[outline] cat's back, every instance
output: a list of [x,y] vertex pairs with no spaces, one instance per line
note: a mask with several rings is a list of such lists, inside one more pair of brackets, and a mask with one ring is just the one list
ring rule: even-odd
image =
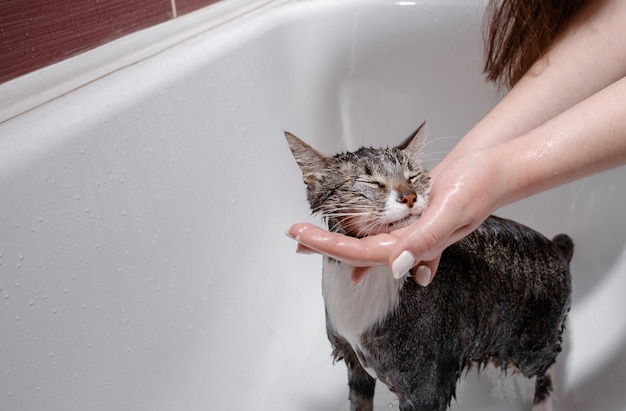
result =
[[[517,356],[518,347],[534,345],[538,342],[548,350],[560,343],[560,331],[569,310],[571,290],[569,263],[573,250],[573,244],[570,238],[562,234],[551,240],[534,230],[513,221],[492,216],[468,236],[446,249],[442,256],[435,280],[427,289],[415,290],[422,296],[420,312],[428,311],[430,306],[442,301],[446,308],[439,318],[441,326],[449,323],[453,328],[449,330],[460,337],[459,343],[468,349],[473,360],[482,361],[488,357],[488,347],[495,341],[501,341],[497,346],[506,347],[499,355],[505,364],[507,356]],[[413,299],[409,293],[403,293],[403,299]]]
[[507,219],[491,216],[474,231],[464,238],[446,249],[443,253],[435,280],[440,280],[437,286],[444,295],[462,300],[464,305],[469,300],[484,300],[486,305],[500,302],[512,305],[529,304],[539,299],[551,299],[557,304],[564,304],[569,301],[571,286],[569,264],[573,251],[573,243],[567,235],[560,234],[552,241],[531,228]]
[[569,282],[569,263],[573,253],[573,242],[566,234],[560,234],[551,240],[534,230],[514,221],[494,216],[491,216],[473,232],[444,251],[442,258],[443,265],[452,268],[464,264],[469,271],[463,279],[481,281],[491,280],[501,285],[509,284],[509,287],[517,288],[521,286],[537,286],[544,284]]
[[481,333],[475,327],[496,330],[495,323],[516,327],[535,322],[540,318],[542,323],[562,323],[569,309],[571,289],[569,263],[573,250],[573,243],[568,236],[561,234],[551,240],[534,230],[510,220],[491,216],[472,233],[444,250],[433,282],[427,287],[420,287],[408,279],[401,290],[400,305],[395,315],[400,325],[396,331],[407,328],[405,322],[414,322],[417,317],[420,322],[434,324],[436,328],[457,327],[462,328],[447,331],[458,333]]

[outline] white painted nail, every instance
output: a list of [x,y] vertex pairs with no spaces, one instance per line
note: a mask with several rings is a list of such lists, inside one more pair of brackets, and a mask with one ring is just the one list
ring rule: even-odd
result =
[[395,279],[399,279],[405,275],[406,275],[408,271],[412,268],[415,263],[415,259],[409,251],[405,250],[393,261],[392,266],[392,271]]
[[431,277],[432,273],[430,268],[424,265],[420,265],[416,270],[415,277],[415,281],[420,285],[424,287],[428,286],[429,285],[431,281]]

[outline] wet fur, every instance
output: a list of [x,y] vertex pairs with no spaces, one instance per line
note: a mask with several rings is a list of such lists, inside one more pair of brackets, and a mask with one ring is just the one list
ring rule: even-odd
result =
[[[491,216],[473,232],[444,251],[435,279],[427,288],[419,287],[409,276],[396,281],[389,270],[381,267],[366,275],[360,284],[353,284],[350,277],[351,267],[327,257],[324,262],[322,285],[326,308],[327,332],[335,360],[344,360],[348,369],[351,409],[361,411],[373,410],[375,378],[380,379],[399,397],[401,410],[445,411],[455,396],[456,384],[464,370],[476,364],[483,366],[490,362],[506,370],[515,369],[528,378],[537,377],[534,402],[536,406],[547,403],[553,385],[548,372],[561,349],[562,334],[570,303],[570,285],[569,265],[574,245],[568,236],[560,235],[550,240],[533,230],[515,222]],[[419,164],[419,153],[425,139],[425,130],[421,127],[398,147],[385,149],[363,149],[330,157],[316,151],[291,134],[286,133],[292,152],[302,170],[312,211],[322,214],[331,230],[358,237],[376,232],[391,231],[395,226],[377,215],[384,214],[390,219],[400,216],[403,224],[408,224],[422,212],[417,201],[409,207],[401,201],[407,193],[404,181],[413,187],[416,198],[428,196],[428,175]],[[363,228],[370,212],[376,223],[369,226],[370,232]],[[385,214],[384,207],[395,207],[395,211]],[[408,213],[397,207],[411,208]],[[364,185],[357,182],[372,179]]]

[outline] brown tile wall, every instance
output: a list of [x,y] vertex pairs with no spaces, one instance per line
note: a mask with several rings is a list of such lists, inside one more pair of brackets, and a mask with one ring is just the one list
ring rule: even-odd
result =
[[0,84],[42,67],[81,53],[138,30],[158,24],[216,2],[216,0],[150,0],[0,0]]
[[213,3],[217,2],[219,0],[176,0],[177,15],[182,15],[194,11],[207,5]]

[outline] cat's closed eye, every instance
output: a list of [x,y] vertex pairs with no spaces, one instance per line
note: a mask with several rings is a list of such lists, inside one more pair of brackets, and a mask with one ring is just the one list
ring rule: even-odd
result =
[[375,180],[373,182],[372,180],[369,184],[373,185],[381,189],[386,189],[386,184],[382,182]]
[[376,188],[383,189],[383,191],[387,187],[385,183],[372,177],[370,176],[372,175],[367,175],[365,176],[361,176],[356,179],[356,182],[362,183]]
[[410,184],[415,184],[421,175],[420,173],[409,173],[407,180]]

